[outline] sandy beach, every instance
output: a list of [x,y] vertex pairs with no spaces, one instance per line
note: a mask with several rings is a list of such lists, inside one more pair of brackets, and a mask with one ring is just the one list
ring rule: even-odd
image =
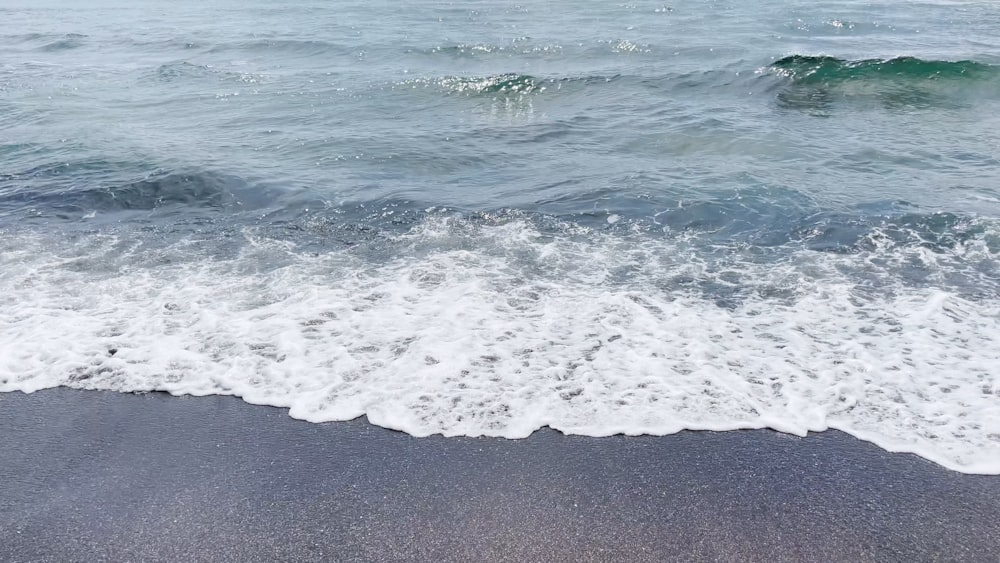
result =
[[231,397],[179,397],[56,389],[30,394],[0,394],[0,533],[0,559],[7,561],[428,561],[432,560],[537,561],[992,561],[1000,550],[1000,478],[954,473],[913,455],[893,454],[834,430],[800,439],[770,431],[689,432],[663,437],[586,438],[544,430],[524,440],[431,437],[419,439],[358,421],[314,425],[289,418],[283,409],[250,405]]

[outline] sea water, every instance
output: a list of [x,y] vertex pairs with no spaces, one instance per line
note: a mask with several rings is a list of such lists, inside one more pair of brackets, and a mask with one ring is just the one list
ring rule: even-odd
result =
[[894,451],[913,452],[961,472],[1000,473],[1000,4],[994,2],[716,1],[341,2],[299,1],[68,2],[11,0],[0,6],[0,391],[31,391],[58,386],[121,391],[236,395],[251,403],[288,407],[292,417],[319,422],[356,418],[415,434],[524,437],[543,426],[593,436],[767,427],[798,435],[834,427]]

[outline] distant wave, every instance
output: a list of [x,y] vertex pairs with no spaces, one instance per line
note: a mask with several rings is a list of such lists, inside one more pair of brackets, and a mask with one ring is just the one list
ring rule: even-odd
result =
[[0,42],[11,45],[17,45],[21,44],[27,47],[44,52],[53,52],[71,49],[83,46],[88,38],[86,34],[72,33],[28,33],[22,34],[4,35],[0,36]]
[[438,88],[449,94],[461,94],[473,96],[516,95],[538,94],[550,90],[561,89],[569,85],[586,86],[610,83],[622,78],[620,75],[604,76],[552,77],[546,78],[516,73],[501,73],[500,74],[473,76],[450,76],[430,78],[419,78],[402,81],[392,86],[396,88]]
[[208,52],[222,52],[237,51],[283,53],[298,55],[333,55],[355,54],[358,47],[318,40],[280,39],[275,38],[273,39],[258,39],[242,42],[221,44],[211,48]]
[[23,34],[17,34],[0,36],[0,40],[16,43],[21,42],[42,42],[47,43],[62,39],[86,39],[88,35],[76,33],[27,33]]
[[46,44],[39,49],[43,51],[52,52],[73,49],[80,47],[84,45],[84,40],[86,36],[74,34],[71,34],[59,39]]
[[780,59],[756,75],[744,68],[702,70],[649,76],[624,74],[564,76],[540,76],[517,73],[463,76],[424,77],[409,79],[394,84],[392,88],[437,88],[449,94],[493,96],[531,95],[574,92],[613,85],[625,91],[630,87],[648,90],[652,95],[670,96],[680,93],[686,96],[698,91],[714,96],[720,91],[740,92],[761,87],[776,93],[780,105],[797,109],[826,111],[838,101],[849,99],[857,101],[872,100],[883,107],[894,108],[948,107],[973,103],[978,99],[992,99],[1000,93],[1000,67],[972,61],[929,61],[907,57],[884,60],[872,59],[852,61],[826,56],[795,55]]
[[488,94],[531,93],[542,89],[541,81],[531,76],[511,73],[477,78],[463,78],[445,79],[442,83],[454,92],[468,92],[476,94]]
[[771,64],[772,68],[798,82],[807,83],[816,83],[836,81],[863,80],[962,80],[986,78],[994,78],[998,76],[998,68],[991,65],[967,60],[949,61],[925,60],[913,57],[900,57],[888,59],[868,59],[851,61],[829,56],[792,55],[778,60]]
[[161,65],[156,70],[156,79],[167,82],[177,82],[194,81],[202,79],[207,79],[248,84],[255,84],[264,80],[263,75],[259,74],[232,71],[205,65],[193,64],[186,61],[180,61]]
[[528,41],[521,41],[506,45],[500,45],[488,43],[466,43],[447,45],[441,45],[428,49],[414,48],[409,51],[431,56],[440,55],[455,58],[470,58],[491,56],[508,56],[512,55],[523,56],[558,56],[562,54],[563,46],[556,44],[538,44]]
[[995,99],[1000,91],[1000,67],[968,60],[958,61],[927,60],[911,57],[883,59],[846,60],[828,56],[793,55],[775,61],[769,68],[774,74],[789,80],[777,95],[779,105],[824,116],[838,103],[849,100],[863,104],[870,103],[888,109],[925,109],[946,107],[967,107],[983,99]]

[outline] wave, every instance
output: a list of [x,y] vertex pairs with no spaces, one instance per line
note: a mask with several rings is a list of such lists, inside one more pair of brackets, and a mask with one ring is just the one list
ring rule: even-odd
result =
[[780,90],[777,96],[779,104],[784,107],[825,115],[839,103],[849,101],[862,104],[871,101],[886,109],[928,109],[946,107],[965,107],[984,99],[995,99],[1000,85],[1000,67],[968,60],[958,61],[925,60],[911,57],[884,59],[845,60],[828,56],[792,55],[773,62],[769,68],[772,73],[789,81]]
[[538,93],[544,90],[547,81],[530,76],[513,73],[500,74],[483,76],[452,76],[436,78],[419,78],[407,80],[394,84],[393,89],[433,88],[439,89],[448,94],[459,94],[472,96],[511,95],[521,95]]
[[7,35],[2,37],[4,42],[10,44],[16,44],[20,43],[29,44],[36,44],[35,49],[39,51],[48,52],[54,52],[77,48],[85,44],[88,36],[84,34],[74,33],[59,34],[57,33],[30,33],[26,34]]
[[[8,221],[63,221],[66,227],[124,220],[137,211],[149,221],[174,215],[203,220],[204,216],[237,229],[251,222],[270,236],[317,251],[365,244],[374,238],[398,234],[448,209],[472,222],[527,220],[536,228],[557,236],[569,229],[630,234],[659,239],[684,239],[699,247],[774,249],[780,253],[797,249],[840,254],[917,249],[948,256],[976,245],[993,254],[1000,251],[992,219],[945,211],[924,211],[901,201],[876,202],[833,211],[799,191],[763,186],[680,197],[669,193],[632,194],[614,189],[582,190],[538,200],[534,205],[520,208],[480,209],[388,197],[367,201],[333,203],[312,190],[279,189],[267,183],[213,170],[152,171],[135,178],[136,163],[83,160],[72,164],[63,163],[0,176],[0,216]],[[949,288],[964,294],[980,282],[959,277]],[[381,251],[393,253],[393,247],[383,245]],[[983,288],[997,288],[996,284],[987,283]]]
[[471,76],[420,77],[392,84],[397,89],[438,88],[446,92],[470,95],[509,95],[589,89],[610,85],[647,90],[655,94],[670,95],[679,91],[688,96],[699,90],[706,92],[720,88],[742,93],[748,88],[771,87],[779,90],[779,100],[785,97],[790,105],[798,101],[804,105],[830,103],[839,98],[881,98],[886,104],[909,105],[933,104],[950,98],[954,102],[964,97],[988,97],[995,94],[1000,77],[1000,67],[972,61],[930,61],[909,57],[885,59],[846,60],[828,56],[792,55],[773,62],[762,72],[755,73],[740,63],[723,68],[648,75],[628,74],[561,76],[537,76],[518,73],[505,73]]
[[516,73],[503,73],[483,76],[453,76],[410,79],[392,84],[392,88],[402,91],[417,89],[434,89],[449,95],[462,95],[472,97],[487,97],[516,98],[563,90],[578,90],[611,83],[630,78],[619,75],[602,76],[598,75],[586,76],[552,77],[545,78]]
[[214,46],[207,51],[211,53],[216,53],[233,51],[262,52],[302,56],[343,55],[355,56],[360,47],[318,40],[285,39],[273,38],[271,39],[257,39],[246,41],[227,43]]
[[436,46],[428,49],[414,48],[407,49],[408,52],[414,52],[426,55],[437,56],[446,56],[452,58],[475,58],[495,56],[542,57],[558,57],[563,53],[562,45],[552,43],[544,44],[538,44],[526,39],[513,42],[509,45],[500,45],[489,43],[465,43]]
[[[608,280],[621,289],[652,286],[696,292],[701,298],[733,309],[762,294],[782,294],[731,272],[722,284],[718,272],[739,267],[742,262],[779,267],[791,256],[843,256],[838,275],[855,276],[872,294],[889,295],[901,288],[911,290],[935,288],[969,300],[1000,298],[1000,227],[995,220],[949,213],[922,213],[897,209],[875,214],[812,211],[753,202],[751,196],[719,201],[687,202],[675,210],[651,212],[627,206],[555,215],[520,209],[465,210],[394,199],[335,205],[305,191],[296,195],[238,185],[219,192],[205,189],[163,195],[147,184],[114,193],[87,194],[86,206],[78,199],[56,203],[48,210],[36,203],[26,226],[38,217],[48,229],[54,217],[69,221],[62,230],[88,232],[111,225],[111,233],[131,240],[156,239],[156,247],[189,233],[225,232],[226,247],[213,251],[213,256],[246,252],[248,241],[232,235],[251,228],[255,240],[278,246],[295,255],[344,252],[374,264],[430,255],[447,248],[477,250],[476,236],[483,232],[515,224],[551,240],[616,240],[616,244],[664,246],[698,261],[707,270],[698,276],[660,277],[660,272],[632,267],[617,268]],[[445,233],[416,244],[407,235],[443,221]],[[554,271],[558,279],[563,271],[541,261],[522,264],[532,272]],[[199,254],[172,256],[173,262],[199,262]],[[274,257],[266,264],[255,265],[259,270],[279,267],[286,262]],[[827,276],[827,270],[820,270],[804,277]],[[103,211],[89,211],[100,205]]]
[[160,65],[156,70],[156,75],[162,80],[167,81],[171,81],[183,79],[218,76],[219,71],[208,66],[204,65],[198,65],[183,61]]
[[207,174],[186,175],[182,174],[165,174],[105,189],[87,190],[80,193],[81,198],[91,203],[99,210],[129,210],[133,209],[148,210],[169,206],[222,208],[235,202],[232,189],[245,186],[245,182],[238,177]]
[[800,83],[825,83],[856,80],[920,81],[931,80],[974,80],[986,78],[996,78],[999,74],[996,66],[967,60],[957,61],[947,61],[927,60],[911,57],[900,57],[888,59],[868,59],[851,61],[828,56],[791,55],[776,61],[769,66],[780,74],[791,78]]
[[406,53],[415,53],[428,56],[444,56],[456,59],[480,59],[516,57],[520,58],[561,59],[569,57],[598,58],[606,56],[609,52],[618,55],[648,54],[653,52],[653,48],[650,44],[638,43],[622,38],[615,39],[597,40],[590,43],[567,46],[550,42],[539,42],[527,37],[513,39],[509,44],[483,43],[463,43],[439,45],[430,48],[412,47],[406,49]]
[[[295,238],[273,238],[268,230],[251,224],[222,238],[208,231],[152,247],[131,233],[108,231],[66,239],[24,231],[0,236],[0,346],[9,351],[0,362],[0,391],[30,391],[59,385],[133,392],[160,390],[176,394],[233,394],[253,403],[289,407],[291,416],[317,422],[368,416],[373,423],[415,434],[525,436],[544,425],[575,434],[664,434],[686,429],[772,428],[797,435],[836,427],[895,451],[912,451],[959,471],[1000,474],[1000,405],[993,372],[1000,359],[1000,295],[964,296],[948,289],[946,281],[958,265],[998,259],[980,246],[984,233],[940,254],[924,252],[919,246],[881,247],[849,254],[794,249],[772,256],[753,248],[700,246],[692,237],[654,237],[625,230],[592,230],[570,221],[512,211],[473,214],[427,210],[406,228],[367,235],[368,243],[318,252],[297,247]],[[896,274],[915,261],[934,271],[932,284],[911,285]],[[242,247],[222,259],[205,259],[216,241],[242,240]],[[387,218],[388,209],[368,205],[369,214]],[[933,232],[953,224],[927,219]]]
[[[195,212],[232,213],[265,207],[271,203],[272,192],[264,186],[255,186],[238,176],[205,171],[188,173],[182,172],[156,172],[135,180],[120,180],[120,176],[128,174],[133,165],[129,163],[119,164],[97,161],[93,162],[79,162],[70,170],[67,165],[41,167],[19,174],[0,178],[0,216],[36,220],[59,219],[72,222],[129,211],[153,212],[152,216],[175,213],[195,216]],[[79,187],[80,180],[93,185],[83,188]]]
[[63,38],[46,44],[38,49],[47,52],[55,52],[68,50],[77,48],[85,45],[84,38],[87,36],[79,35],[75,35],[71,36],[67,36]]
[[183,82],[201,80],[221,81],[245,84],[257,84],[265,81],[265,76],[257,73],[236,72],[207,65],[194,64],[186,61],[181,61],[159,65],[155,72],[156,79],[165,82]]
[[647,91],[653,96],[717,95],[720,91],[741,95],[748,89],[776,92],[777,101],[782,107],[821,112],[830,110],[842,103],[866,103],[872,101],[885,108],[914,108],[963,107],[984,99],[995,99],[1000,89],[1000,67],[971,61],[927,61],[913,58],[849,61],[832,57],[794,55],[774,62],[763,72],[754,73],[742,65],[731,65],[724,69],[707,69],[684,72],[647,75],[624,74],[564,76],[538,76],[516,73],[468,76],[422,77],[393,83],[392,88],[402,91],[416,89],[436,89],[448,94],[510,98],[540,95],[561,95],[612,88],[605,94],[627,93],[636,89]]
[[541,91],[544,87],[540,81],[532,76],[510,73],[477,78],[446,78],[440,83],[450,91],[456,93],[466,93],[478,95],[505,94],[528,94]]
[[935,252],[949,252],[967,242],[978,241],[988,245],[992,252],[1000,252],[1000,241],[985,235],[994,228],[993,220],[973,215],[943,211],[922,211],[906,201],[876,201],[839,210],[831,210],[797,190],[759,187],[696,197],[670,197],[665,195],[643,194],[641,198],[610,188],[572,194],[539,202],[539,210],[593,229],[641,231],[650,236],[692,236],[708,244],[764,247],[795,246],[821,252],[855,253],[890,247],[919,247]]

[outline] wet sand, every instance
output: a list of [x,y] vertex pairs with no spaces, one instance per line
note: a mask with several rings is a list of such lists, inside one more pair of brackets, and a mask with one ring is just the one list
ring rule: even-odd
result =
[[892,454],[840,432],[829,431],[801,439],[770,431],[689,432],[663,437],[577,438],[545,429],[524,440],[431,437],[418,439],[358,421],[317,425],[291,419],[283,409],[249,405],[231,397],[177,397],[55,389],[27,395],[0,393],[0,561],[439,561],[996,561],[1000,550],[1000,477],[961,475],[909,454]]

